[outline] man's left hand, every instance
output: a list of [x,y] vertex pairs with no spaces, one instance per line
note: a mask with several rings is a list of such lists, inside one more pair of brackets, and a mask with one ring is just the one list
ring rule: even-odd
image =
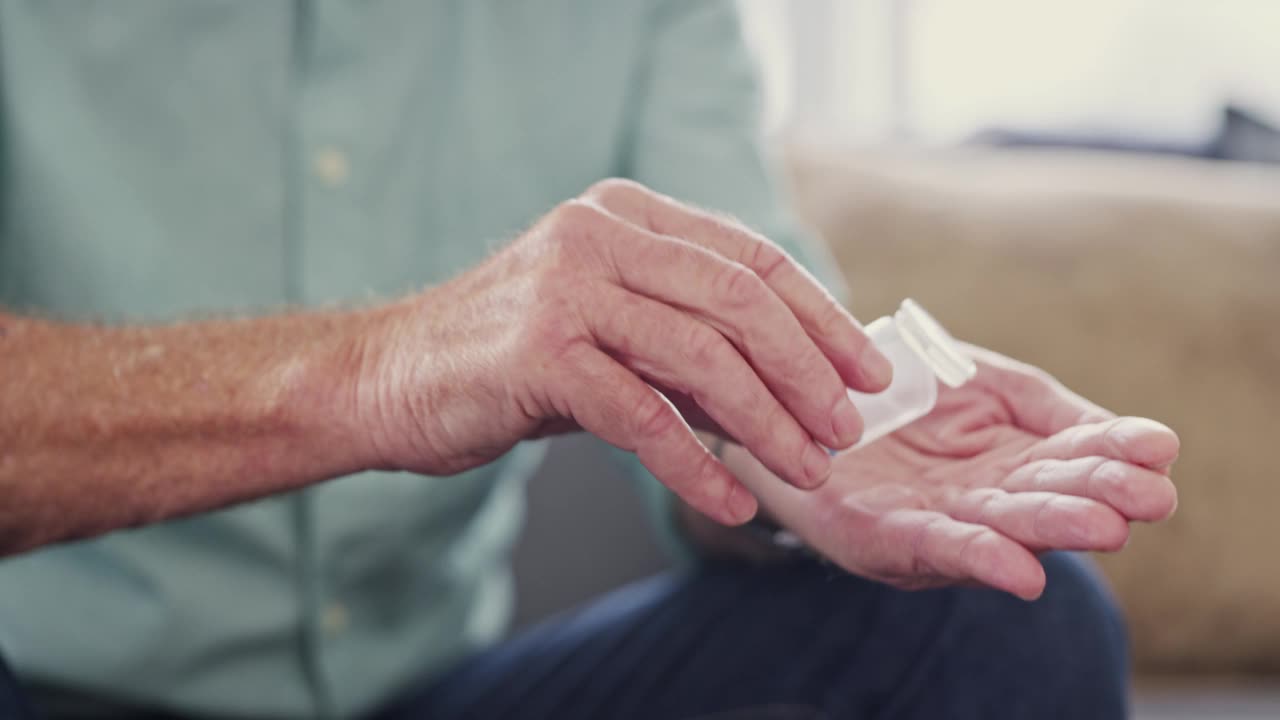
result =
[[1130,522],[1165,520],[1176,508],[1176,491],[1167,474],[1178,453],[1179,440],[1172,430],[1150,419],[1116,416],[1073,393],[1042,371],[979,348],[970,348],[980,368],[976,377],[960,389],[941,387],[937,406],[928,416],[873,444],[835,457],[830,482],[808,493],[774,482],[761,482],[760,467],[743,469],[748,454],[734,446],[728,463],[759,498],[763,508],[830,560],[859,575],[911,589],[954,584],[981,584],[1033,600],[1042,592],[1046,578],[1035,554],[1047,550],[1118,550],[1128,542]]

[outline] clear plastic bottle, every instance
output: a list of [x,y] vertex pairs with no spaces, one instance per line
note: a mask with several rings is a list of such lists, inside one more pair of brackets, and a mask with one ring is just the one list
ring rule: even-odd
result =
[[864,429],[862,438],[856,447],[864,446],[928,414],[937,402],[939,380],[951,387],[960,387],[976,374],[976,364],[939,323],[915,301],[907,298],[893,315],[879,318],[866,326],[866,332],[878,349],[887,357],[894,369],[893,381],[882,393],[870,394],[849,390],[849,395],[863,417]]

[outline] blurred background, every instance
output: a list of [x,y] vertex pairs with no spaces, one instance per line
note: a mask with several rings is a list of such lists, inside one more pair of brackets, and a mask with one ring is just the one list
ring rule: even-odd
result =
[[[852,283],[851,308],[864,320],[883,314],[906,295],[919,299],[959,336],[1043,366],[1081,392],[1119,412],[1161,418],[1181,433],[1184,449],[1174,477],[1180,487],[1180,513],[1167,525],[1139,529],[1124,554],[1099,559],[1128,612],[1139,679],[1138,718],[1280,718],[1280,573],[1273,571],[1280,488],[1273,460],[1280,436],[1280,99],[1280,4],[1271,0],[1076,0],[1069,3],[1008,0],[740,0],[745,31],[759,58],[766,132],[791,180],[793,200],[800,215],[832,248]],[[560,440],[532,488],[526,540],[518,549],[521,625],[666,566],[630,487],[588,438]],[[601,508],[588,518],[567,509],[585,505]]]

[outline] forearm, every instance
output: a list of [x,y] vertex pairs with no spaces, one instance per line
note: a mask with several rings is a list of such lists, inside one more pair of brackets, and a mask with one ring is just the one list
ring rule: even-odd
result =
[[[788,256],[764,238],[729,219],[691,208],[630,182],[604,181],[552,211],[505,249],[449,282],[383,309],[144,328],[70,326],[0,314],[0,554],[206,510],[367,468],[403,469],[433,475],[453,474],[494,460],[523,439],[582,428],[636,454],[655,476],[697,508],[725,522],[741,522],[755,510],[755,501],[720,464],[706,463],[687,423],[647,380],[673,388],[698,388],[708,414],[700,420],[751,440],[751,452],[788,483],[810,488],[830,475],[830,463],[818,444],[844,448],[856,439],[856,415],[845,388],[874,392],[884,385],[880,358],[852,318]],[[674,390],[677,403],[692,408],[700,399]]]
[[363,337],[388,311],[373,310],[354,312],[319,312],[245,320],[228,320],[155,327],[105,327],[59,324],[0,313],[0,497],[0,554],[202,511],[294,488],[356,470],[370,462],[345,426],[343,409],[354,404],[355,383],[344,380],[359,363]]

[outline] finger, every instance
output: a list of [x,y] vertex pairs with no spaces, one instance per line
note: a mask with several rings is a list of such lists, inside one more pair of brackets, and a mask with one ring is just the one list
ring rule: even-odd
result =
[[1167,469],[1177,457],[1179,450],[1179,437],[1165,425],[1146,418],[1123,417],[1101,422],[1070,427],[1031,446],[1023,455],[1023,463],[1047,459],[1064,460],[1089,456],[1099,456],[1120,460],[1154,469]]
[[846,391],[845,383],[784,303],[750,270],[706,249],[613,219],[611,251],[620,285],[633,292],[690,312],[714,327],[735,345],[786,409],[815,438],[829,447],[847,448],[861,436],[862,422]]
[[1107,504],[1129,520],[1151,522],[1163,520],[1172,515],[1177,505],[1176,488],[1168,477],[1158,472],[1126,462],[1099,456],[1088,456],[1064,460],[1039,460],[1017,468],[1004,479],[1001,487],[1010,492],[1048,492],[1087,497]]
[[987,526],[1033,550],[1115,551],[1127,544],[1129,529],[1126,519],[1110,506],[1088,498],[1047,492],[1009,493],[993,487],[961,493],[948,504],[949,514],[957,520]]
[[880,550],[887,553],[890,560],[888,574],[906,577],[916,574],[937,574],[958,582],[970,581],[1005,591],[1027,600],[1033,600],[1043,592],[1045,577],[1043,568],[1033,553],[1013,540],[986,526],[958,521],[942,513],[920,510],[898,510],[887,514],[881,519]]
[[973,345],[966,345],[966,349],[977,362],[978,372],[971,382],[1003,399],[1017,425],[1042,436],[1048,436],[1079,424],[1100,422],[1115,418],[1114,414],[1071,391],[1043,370]]
[[665,396],[673,405],[685,420],[693,429],[710,433],[730,442],[736,441],[732,434],[724,429],[688,394],[670,387],[653,378],[646,378],[647,382]]
[[596,294],[599,311],[588,317],[589,329],[599,343],[617,356],[623,364],[647,378],[688,395],[719,425],[774,472],[796,486],[811,489],[824,483],[830,473],[830,457],[786,410],[737,351],[716,329],[686,314],[648,298],[609,285]]
[[592,196],[601,206],[633,223],[659,234],[680,238],[697,244],[745,266],[762,279],[793,312],[803,329],[827,357],[847,385],[866,392],[875,392],[886,388],[892,376],[892,366],[869,340],[861,326],[829,292],[805,269],[774,243],[736,221],[685,205],[633,182],[614,180],[593,187]]
[[583,344],[580,349],[565,355],[560,378],[564,403],[569,414],[587,431],[622,449],[634,452],[642,463],[654,476],[691,506],[713,519],[727,525],[741,524],[754,516],[757,506],[754,497],[696,438],[692,431],[664,397],[610,357],[596,349]]

